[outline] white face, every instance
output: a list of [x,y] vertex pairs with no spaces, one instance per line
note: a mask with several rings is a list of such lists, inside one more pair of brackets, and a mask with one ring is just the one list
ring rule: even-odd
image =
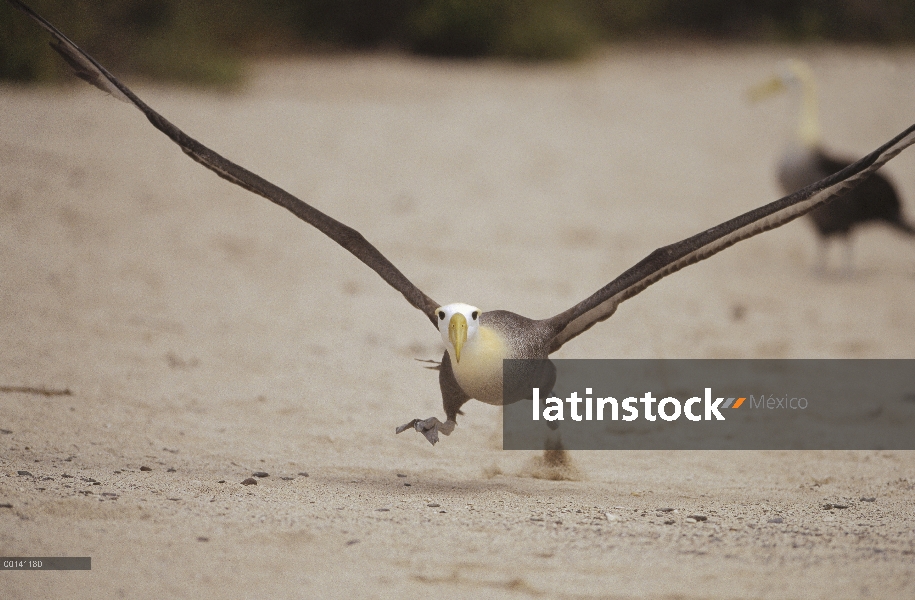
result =
[[455,348],[451,338],[453,334],[449,329],[452,323],[453,317],[457,314],[462,315],[466,321],[466,340],[469,342],[475,338],[479,327],[479,318],[482,311],[478,308],[464,303],[453,303],[437,308],[436,313],[438,327],[444,342],[449,351],[454,355]]
[[782,67],[780,74],[783,84],[787,87],[802,87],[806,82],[813,82],[813,74],[811,69],[806,63],[796,60],[788,60]]

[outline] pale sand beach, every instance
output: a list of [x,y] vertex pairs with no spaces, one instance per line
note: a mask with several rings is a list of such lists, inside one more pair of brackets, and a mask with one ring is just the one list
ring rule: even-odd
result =
[[[502,451],[499,408],[471,401],[453,434],[434,447],[414,431],[394,436],[395,427],[414,418],[443,417],[437,375],[413,359],[440,359],[443,348],[438,332],[370,269],[294,216],[193,163],[135,109],[81,83],[59,88],[0,85],[0,388],[0,554],[7,556],[90,556],[92,571],[0,572],[2,598],[683,598],[915,598],[915,452],[574,452],[566,469],[547,469],[536,452]],[[577,303],[660,246],[675,242],[781,196],[773,172],[794,121],[785,98],[751,106],[744,92],[793,55],[808,60],[819,78],[824,142],[838,154],[861,157],[915,122],[915,51],[834,47],[789,48],[618,47],[580,64],[529,65],[424,61],[395,56],[329,57],[253,64],[247,86],[229,94],[128,81],[140,96],[190,135],[360,231],[431,298],[545,318]],[[915,358],[915,243],[883,227],[867,227],[855,238],[855,275],[841,276],[842,252],[834,247],[831,275],[814,276],[817,242],[806,221],[755,237],[671,276],[623,304],[614,316],[562,348],[557,358]],[[915,150],[909,149],[885,167],[915,219]],[[257,486],[240,484],[260,470]]]

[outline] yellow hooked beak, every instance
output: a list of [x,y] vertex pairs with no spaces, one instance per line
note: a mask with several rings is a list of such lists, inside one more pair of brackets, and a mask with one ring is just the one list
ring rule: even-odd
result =
[[773,76],[772,78],[750,88],[746,94],[751,102],[757,102],[784,91],[786,88],[784,81],[779,76]]
[[451,318],[449,324],[449,339],[455,350],[455,359],[459,364],[462,347],[467,339],[468,326],[466,319],[462,313],[455,313]]

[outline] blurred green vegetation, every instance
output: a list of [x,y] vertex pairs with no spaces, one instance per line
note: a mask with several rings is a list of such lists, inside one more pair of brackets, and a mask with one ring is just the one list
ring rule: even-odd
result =
[[[240,58],[254,54],[314,51],[396,49],[424,55],[455,57],[500,57],[522,60],[551,60],[581,57],[599,43],[669,37],[766,42],[830,41],[868,43],[910,43],[915,41],[915,0],[237,0],[32,0],[30,5],[111,69],[153,77],[206,84],[232,84],[241,78]],[[49,38],[24,16],[0,0],[0,78],[35,81],[58,78],[64,69],[46,43]]]
[[[128,72],[155,78],[205,84],[232,85],[242,77],[241,57],[257,52],[292,49],[296,39],[295,31],[285,24],[294,12],[288,0],[54,0],[26,0],[27,4],[114,72]],[[47,44],[51,38],[25,15],[0,0],[0,78],[24,81],[45,81],[59,78],[67,72],[66,65]]]

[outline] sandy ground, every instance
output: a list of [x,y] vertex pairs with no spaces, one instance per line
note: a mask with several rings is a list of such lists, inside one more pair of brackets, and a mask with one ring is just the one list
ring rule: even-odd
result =
[[[0,505],[0,553],[9,556],[92,556],[91,572],[0,572],[2,598],[326,597],[909,598],[915,596],[915,453],[901,452],[573,452],[569,480],[548,480],[536,453],[500,451],[499,409],[473,402],[455,433],[434,448],[415,432],[394,436],[394,427],[412,418],[442,414],[436,376],[413,360],[440,357],[440,335],[377,276],[320,234],[267,202],[221,180],[188,159],[134,110],[85,85],[42,90],[5,85],[0,97],[0,385],[69,390],[71,395],[0,392]],[[137,93],[187,132],[361,231],[431,297],[546,318],[577,302],[655,249],[779,197],[772,171],[787,130],[786,100],[750,107],[742,94],[792,53],[778,50],[686,48],[618,49],[577,65],[527,66],[427,62],[395,57],[327,58],[255,65],[247,88],[227,94],[136,84]],[[812,277],[817,245],[805,222],[757,237],[665,280],[623,305],[614,317],[563,348],[558,357],[915,357],[915,245],[879,226],[858,235],[855,276]],[[809,48],[796,53],[810,60],[820,79],[824,138],[838,152],[863,155],[915,121],[915,52]],[[909,150],[886,167],[915,216],[915,152]],[[256,470],[270,473],[253,487],[240,484]]]

